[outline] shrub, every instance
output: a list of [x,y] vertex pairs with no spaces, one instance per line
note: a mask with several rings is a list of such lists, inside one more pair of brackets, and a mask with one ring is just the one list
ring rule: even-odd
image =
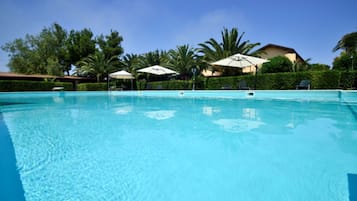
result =
[[309,65],[307,70],[316,71],[325,71],[330,69],[330,66],[325,64],[322,64],[317,63]]
[[[257,89],[264,90],[287,90],[296,89],[296,85],[298,85],[301,80],[305,80],[307,79],[311,81],[311,89],[337,89],[341,88],[345,89],[356,88],[357,84],[357,71],[351,72],[344,72],[329,70],[324,71],[307,71],[293,72],[271,73],[257,74]],[[215,90],[222,89],[222,87],[228,86],[234,89],[238,88],[239,81],[244,80],[251,89],[254,89],[256,75],[240,75],[242,76],[218,77],[197,78],[196,82],[195,88],[198,89]],[[142,81],[137,83],[138,89],[144,89],[148,86],[152,89],[170,89],[174,90],[187,89],[192,89],[192,81],[172,80],[170,81],[164,81],[150,82],[146,83]]]
[[98,82],[94,83],[81,83],[77,85],[77,90],[80,91],[104,91],[108,90],[108,83]]
[[[352,88],[357,86],[357,72],[346,72],[342,73],[338,71],[332,71],[309,71],[295,72],[275,73],[257,74],[257,89],[266,90],[278,90],[295,89],[297,84],[299,84],[301,80],[305,80],[306,79],[311,80],[311,89],[325,89]],[[226,84],[230,84],[234,88],[236,88],[240,80],[245,80],[247,84],[250,88],[254,89],[255,81],[255,75],[242,75],[244,76],[228,77],[224,77],[206,78],[205,89],[219,89]]]
[[340,87],[344,89],[346,89],[357,88],[357,71],[353,71],[355,72],[341,72],[340,81]]
[[[171,80],[169,81],[160,81],[148,82],[144,82],[142,81],[138,83],[138,89],[141,90],[147,89],[150,90],[162,89],[167,90],[178,90],[191,89],[192,87],[192,81],[178,80]],[[196,81],[196,85],[197,87],[197,83]],[[139,87],[140,85],[140,89]]]
[[64,90],[73,90],[73,86],[72,83],[64,82],[57,82],[37,81],[17,80],[0,80],[0,91],[6,92],[21,91],[51,91],[53,87],[64,87]]
[[222,89],[222,87],[226,87],[228,86],[232,88],[233,89],[237,89],[238,85],[239,79],[240,76],[231,76],[229,77],[212,77],[206,78],[205,82],[205,89],[211,90],[218,89]]
[[178,90],[191,89],[192,87],[192,81],[176,80],[172,80],[168,82],[169,84],[167,85],[167,89]]
[[356,66],[357,60],[357,52],[354,54],[352,58],[351,59],[351,55],[346,53],[347,52],[341,52],[340,56],[336,57],[333,62],[333,69],[336,70],[346,70],[348,71],[352,69],[352,64],[353,62]]
[[340,73],[337,71],[317,71],[319,72],[312,73],[311,76],[312,88],[315,89],[338,89],[339,87]]
[[[295,89],[297,84],[302,80],[306,79],[311,80],[311,89],[336,89],[340,88],[345,89],[357,88],[357,71],[344,72],[331,70],[326,71],[307,71],[283,73],[275,73],[257,74],[257,89],[267,90],[282,89]],[[51,91],[53,87],[58,86],[64,87],[64,90],[73,90],[72,83],[65,82],[39,81],[7,80],[0,80],[0,91],[6,92],[15,91]],[[233,89],[237,89],[238,87],[239,81],[244,80],[250,88],[254,89],[255,79],[255,75],[244,75],[240,76],[220,77],[211,77],[207,78],[197,77],[195,84],[195,89],[210,89],[208,90],[219,89],[228,86]],[[188,90],[192,89],[192,81],[176,80],[171,80],[169,81],[159,81],[153,82],[137,81],[136,83],[137,89],[141,90],[146,89],[148,85],[153,89],[180,90]],[[100,83],[82,83],[77,85],[77,90],[82,91],[103,91],[107,90],[107,83],[104,82]]]
[[292,68],[293,64],[287,57],[283,56],[278,56],[270,59],[270,62],[265,63],[263,64],[261,69],[261,73],[271,73],[286,72],[290,72]]

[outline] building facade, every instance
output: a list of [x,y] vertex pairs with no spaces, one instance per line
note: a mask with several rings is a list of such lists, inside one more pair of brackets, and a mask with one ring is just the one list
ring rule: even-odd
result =
[[[269,59],[279,56],[284,56],[288,58],[292,63],[304,64],[306,62],[305,61],[295,50],[295,49],[278,45],[274,44],[268,44],[257,50],[258,51],[260,52],[259,55],[260,58],[266,59],[270,60]],[[243,73],[255,73],[255,69],[256,70],[254,66],[250,66],[252,67],[247,67],[243,69]],[[259,68],[261,67],[260,65]]]

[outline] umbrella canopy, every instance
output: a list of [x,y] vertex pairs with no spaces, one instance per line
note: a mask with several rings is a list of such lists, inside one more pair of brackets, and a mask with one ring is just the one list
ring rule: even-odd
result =
[[220,66],[235,67],[240,68],[244,68],[249,66],[262,64],[270,61],[268,60],[255,57],[240,54],[236,54],[234,55],[233,55],[224,59],[211,63],[211,65]]
[[257,77],[258,65],[261,64],[268,62],[270,61],[268,60],[255,57],[240,54],[236,54],[234,55],[233,55],[224,59],[211,63],[211,65],[220,66],[232,67],[239,68],[243,68],[251,66],[255,66],[255,74],[254,89],[256,89],[257,81]]
[[155,65],[153,66],[148,67],[141,69],[140,68],[137,72],[147,73],[157,75],[161,75],[176,74],[180,74],[177,72],[172,70],[158,65]]
[[110,74],[108,75],[112,78],[119,79],[134,79],[133,75],[128,72],[124,70],[120,70],[122,71],[118,71]]

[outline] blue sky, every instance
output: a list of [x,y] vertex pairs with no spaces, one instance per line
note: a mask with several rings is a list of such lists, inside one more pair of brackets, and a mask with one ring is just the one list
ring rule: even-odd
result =
[[[293,48],[305,59],[310,58],[312,63],[321,63],[331,65],[333,60],[339,53],[333,53],[332,49],[344,34],[357,31],[357,0],[300,0],[296,1],[276,0],[269,1],[259,0],[223,0],[219,1],[203,0],[180,1],[160,0],[132,0],[128,1],[112,0],[0,0],[0,46],[17,38],[24,38],[25,34],[38,34],[44,27],[48,27],[56,21],[68,31],[72,29],[79,30],[89,27],[95,35],[109,34],[111,29],[119,32],[124,38],[123,45],[125,53],[133,53],[140,54],[155,50],[168,50],[174,48],[178,45],[189,44],[196,48],[198,43],[206,42],[211,37],[221,42],[220,34],[224,27],[230,28],[237,27],[240,33],[245,32],[244,39],[253,43],[260,42],[262,46],[271,43]],[[0,71],[8,71],[7,64],[9,59],[6,52],[0,50]]]

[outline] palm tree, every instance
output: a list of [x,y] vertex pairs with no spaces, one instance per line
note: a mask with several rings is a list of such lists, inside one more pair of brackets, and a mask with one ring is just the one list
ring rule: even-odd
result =
[[311,64],[310,63],[312,59],[310,58],[306,59],[305,59],[303,63],[301,63],[294,61],[292,66],[291,67],[291,72],[295,72],[306,71],[310,69],[311,68]]
[[93,54],[85,58],[78,63],[80,67],[79,71],[81,74],[88,75],[92,75],[96,76],[97,82],[98,82],[109,75],[107,74],[112,70],[113,66],[113,62],[118,57],[114,56],[108,59],[106,58],[105,57],[104,53],[98,51]]
[[140,68],[156,65],[165,65],[168,63],[169,57],[167,52],[166,51],[162,51],[156,50],[157,51],[152,51],[145,54],[139,57],[139,62],[138,64]]
[[197,64],[197,56],[196,52],[193,48],[188,45],[184,45],[180,46],[178,45],[176,50],[170,50],[169,53],[170,59],[167,66],[171,67],[177,71],[182,75],[186,77],[191,74],[191,72],[192,68],[196,68]]
[[333,49],[334,52],[341,49],[345,51],[347,53],[351,55],[357,51],[357,32],[354,32],[347,34],[343,36],[341,40],[339,40],[337,44]]
[[128,72],[135,74],[135,71],[138,67],[139,60],[139,56],[136,54],[126,54],[123,58],[121,62],[121,67]]
[[[334,52],[341,49],[346,53],[346,57],[348,55],[351,59],[351,68],[353,71],[354,67],[354,61],[356,60],[357,50],[357,32],[353,32],[343,36],[341,40],[339,40],[337,44],[333,49]],[[341,56],[335,59],[339,60],[339,58],[343,58],[343,54],[341,52]]]
[[222,59],[238,53],[249,55],[254,55],[258,52],[251,53],[252,49],[261,43],[252,43],[248,40],[242,42],[242,39],[245,33],[243,32],[240,36],[237,29],[238,28],[232,28],[229,32],[227,28],[223,28],[225,29],[221,32],[222,40],[221,44],[212,38],[204,43],[199,44],[200,48],[199,47],[198,51],[203,54],[203,60],[208,63]]

